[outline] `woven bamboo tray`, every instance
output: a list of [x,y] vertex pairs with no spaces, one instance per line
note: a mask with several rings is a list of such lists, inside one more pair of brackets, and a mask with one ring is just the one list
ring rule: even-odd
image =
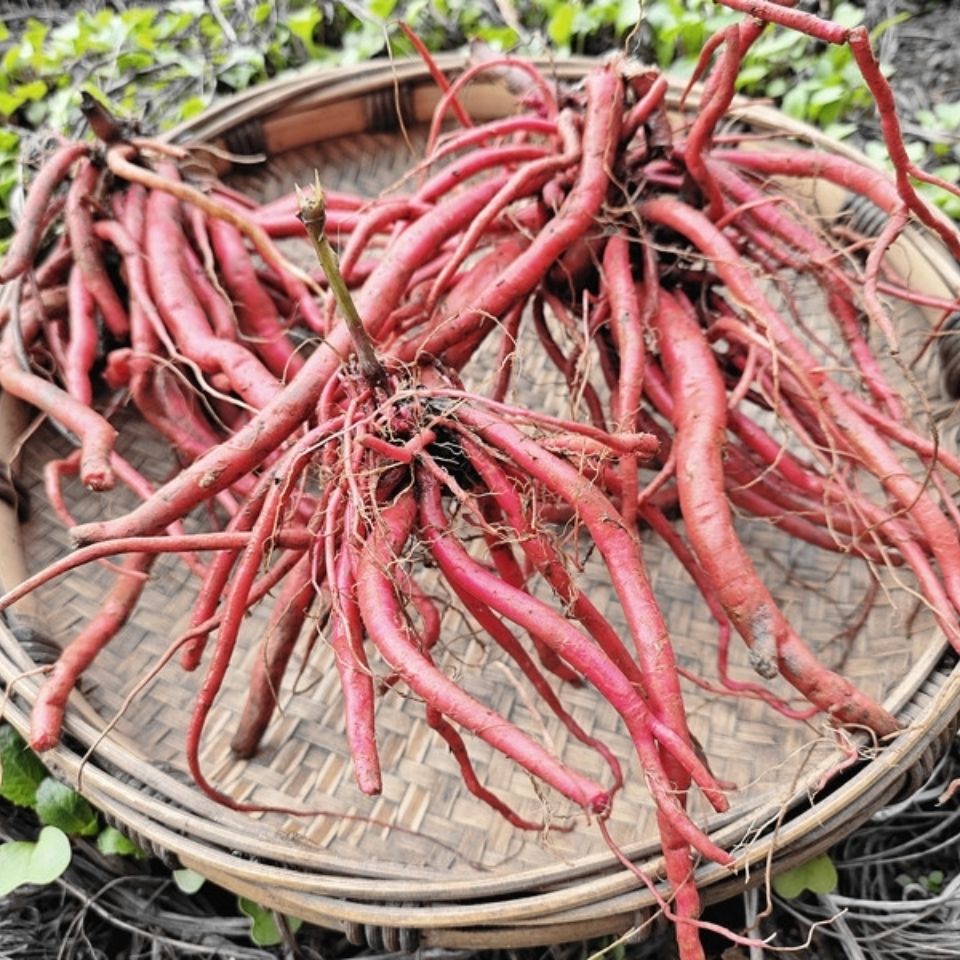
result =
[[[517,832],[461,788],[455,764],[422,721],[420,705],[394,690],[377,710],[385,779],[383,796],[366,798],[355,789],[342,732],[342,710],[328,650],[304,666],[297,695],[282,691],[283,708],[253,761],[236,762],[226,746],[244,696],[241,668],[229,682],[209,722],[201,760],[209,778],[239,801],[329,810],[324,816],[239,815],[210,802],[191,784],[182,756],[188,709],[199,679],[170,666],[132,701],[105,737],[106,726],[187,619],[194,588],[178,561],[163,558],[131,624],[92,667],[70,702],[64,744],[44,756],[47,763],[142,845],[235,891],[291,915],[345,931],[354,942],[393,949],[420,946],[500,947],[556,943],[631,929],[650,915],[653,899],[612,857],[591,825],[534,836]],[[736,872],[707,863],[696,873],[705,901],[718,901],[778,870],[805,861],[852,830],[880,805],[918,785],[955,732],[960,702],[960,669],[938,633],[902,592],[882,593],[865,626],[850,644],[839,635],[856,616],[870,576],[864,567],[822,557],[763,523],[743,521],[742,534],[768,582],[807,641],[906,722],[906,729],[893,743],[817,792],[820,782],[842,757],[829,732],[819,725],[789,724],[757,702],[711,696],[688,684],[690,723],[720,777],[739,784],[727,815],[693,808],[717,840],[738,854]],[[175,138],[217,141],[234,152],[265,154],[267,162],[225,171],[237,185],[268,200],[319,174],[325,185],[374,195],[399,180],[417,151],[438,93],[419,62],[376,63],[276,82],[224,102],[172,133]],[[91,566],[22,601],[0,633],[0,678],[10,693],[3,707],[5,718],[22,731],[39,684],[30,671],[51,658],[51,646],[96,609],[110,573]],[[28,521],[0,502],[0,578],[5,589],[67,550],[67,536],[44,506],[38,470],[64,443],[53,431],[35,430],[23,444],[29,411],[0,397],[0,456],[15,463],[34,506]],[[523,689],[496,658],[453,626],[447,641],[447,669],[458,669],[492,706],[525,724],[546,722],[546,735],[567,761],[596,776],[592,758],[546,718],[531,717]],[[714,676],[716,631],[673,556],[651,543],[645,554],[683,665]],[[616,839],[639,865],[656,876],[659,865],[653,807],[636,783],[618,795],[610,826]],[[897,269],[932,294],[956,297],[960,276],[951,258],[925,236],[910,232],[890,252]],[[553,797],[543,797],[524,774],[480,745],[470,745],[479,773],[525,815],[562,818],[572,813]],[[730,120],[785,142],[851,152],[764,106],[737,103]],[[567,704],[579,723],[627,760],[633,755],[628,737],[588,689],[568,690]],[[133,424],[121,451],[147,474],[160,480],[170,467],[170,450]],[[849,211],[842,191],[821,183],[796,184],[797,197],[819,218],[867,216],[869,211]],[[500,117],[515,107],[504,85],[489,79],[470,86],[463,101],[476,118]],[[125,506],[121,493],[95,499],[73,490],[78,523],[114,513]],[[898,317],[906,356],[933,320],[918,309]],[[549,395],[549,377],[535,349],[522,357],[519,379]],[[942,410],[935,357],[917,374],[935,410]],[[564,80],[577,80],[593,61],[577,59],[541,65]],[[247,659],[265,618],[252,619],[245,634]],[[609,586],[595,578],[590,595],[602,608]],[[439,63],[452,73],[463,67],[462,58],[447,55]],[[748,677],[746,657],[737,649],[733,672]]]

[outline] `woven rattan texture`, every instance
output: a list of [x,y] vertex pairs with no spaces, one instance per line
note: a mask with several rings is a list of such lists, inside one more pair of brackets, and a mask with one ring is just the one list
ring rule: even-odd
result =
[[[261,753],[250,762],[235,762],[227,746],[245,694],[247,669],[266,618],[266,610],[247,622],[243,643],[209,723],[202,751],[202,766],[213,783],[240,801],[327,810],[320,817],[263,813],[263,824],[285,835],[294,834],[343,858],[344,870],[362,872],[365,861],[393,862],[408,870],[470,870],[476,861],[488,868],[513,871],[572,860],[604,849],[596,831],[571,818],[572,808],[481,743],[470,743],[480,778],[526,816],[578,829],[523,835],[465,791],[451,756],[422,720],[422,706],[398,689],[384,696],[378,707],[379,742],[385,774],[383,796],[369,799],[356,790],[343,735],[343,710],[331,654],[321,639],[301,671],[295,696],[287,684],[282,693],[283,712],[270,727]],[[929,626],[902,591],[881,592],[866,624],[851,641],[844,633],[857,616],[872,576],[864,564],[817,552],[762,521],[741,521],[742,534],[760,570],[804,639],[869,693],[882,699],[901,680],[929,636]],[[749,824],[753,810],[812,782],[843,755],[820,724],[787,723],[758,701],[712,694],[685,681],[691,725],[719,777],[737,783],[732,815]],[[132,622],[87,673],[82,692],[107,723],[187,622],[194,586],[183,562],[163,557]],[[335,140],[286,155],[234,181],[269,200],[312,178],[316,168],[326,186],[373,194],[400,180],[416,151],[399,135],[365,135]],[[465,622],[448,618],[439,661],[477,696],[560,751],[564,760],[592,776],[605,777],[601,762],[547,715],[531,708],[533,694],[491,650],[477,642]],[[129,706],[116,726],[147,758],[186,773],[182,746],[199,675],[185,675],[174,660]],[[653,542],[646,549],[646,562],[684,668],[716,682],[717,629],[676,559]],[[565,689],[565,703],[587,732],[604,740],[624,762],[630,781],[617,799],[612,820],[613,835],[624,844],[655,842],[656,826],[626,732],[590,689]],[[112,573],[99,565],[70,575],[45,590],[43,608],[49,633],[63,642],[94,612]],[[41,506],[25,529],[28,566],[35,570],[67,549],[67,539],[59,522]],[[153,479],[162,480],[173,467],[171,450],[133,423],[121,441],[121,452]],[[518,398],[541,403],[552,396],[557,376],[544,368],[542,350],[520,348]],[[39,506],[43,501],[39,472],[44,461],[67,446],[59,436],[43,431],[29,444],[24,476]],[[117,512],[124,498],[119,493],[98,499],[69,484],[66,489],[78,522]],[[614,602],[597,564],[586,559],[581,576],[600,610],[613,610]],[[755,679],[736,639],[731,658],[734,677]],[[813,315],[815,304],[799,304],[804,317]],[[697,814],[707,820],[707,810],[695,800]]]

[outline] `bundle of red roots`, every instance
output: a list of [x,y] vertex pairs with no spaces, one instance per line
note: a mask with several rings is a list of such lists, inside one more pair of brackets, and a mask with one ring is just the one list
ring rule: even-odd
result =
[[[951,494],[960,464],[925,431],[911,428],[906,403],[874,348],[898,356],[890,302],[920,302],[949,316],[957,304],[927,296],[893,273],[883,254],[914,218],[958,254],[960,235],[918,197],[894,109],[865,35],[764,0],[728,2],[753,16],[716,37],[701,58],[702,91],[696,113],[668,114],[664,76],[619,58],[595,68],[577,88],[561,89],[526,63],[505,58],[476,66],[445,86],[424,156],[398,191],[374,200],[312,189],[262,206],[202,172],[197,151],[134,137],[92,105],[99,141],[62,143],[36,176],[0,279],[10,287],[0,354],[1,388],[35,406],[76,442],[75,454],[47,466],[49,502],[69,520],[60,480],[76,474],[92,495],[123,483],[142,500],[129,514],[71,528],[76,550],[2,599],[5,607],[62,572],[95,560],[122,555],[101,610],[61,651],[33,707],[32,745],[41,750],[57,744],[68,696],[80,675],[131,615],[158,553],[178,553],[201,580],[188,633],[176,640],[184,670],[205,669],[185,746],[192,775],[209,796],[245,810],[206,780],[197,758],[206,720],[232,663],[241,624],[255,604],[273,602],[232,747],[241,758],[256,752],[296,645],[322,639],[334,650],[356,783],[365,794],[381,789],[375,706],[396,687],[414,696],[457,759],[467,788],[520,828],[538,829],[503,802],[471,765],[464,735],[479,737],[602,824],[626,778],[642,778],[656,804],[669,889],[661,905],[676,922],[683,958],[699,957],[697,860],[733,861],[688,814],[687,793],[698,788],[717,811],[729,802],[689,733],[673,645],[643,561],[644,539],[660,537],[682,562],[719,626],[721,658],[734,631],[749,648],[756,682],[736,682],[718,665],[725,687],[791,717],[891,737],[899,724],[883,707],[820,661],[786,617],[738,536],[733,512],[760,517],[847,562],[902,567],[954,646],[960,649],[960,521]],[[894,180],[833,152],[769,147],[726,122],[741,60],[769,20],[851,47],[875,98],[897,174]],[[603,783],[584,775],[444,672],[433,658],[451,608],[511,661],[569,732],[606,762]],[[832,234],[791,200],[791,179],[824,178],[862,196],[886,215],[879,237]],[[183,468],[157,490],[116,452],[116,413],[131,408],[178,453]],[[460,107],[457,94],[478,73],[506,67],[529,81],[516,115],[475,125]],[[565,685],[587,683],[614,708],[635,745],[635,757],[615,756],[564,709]],[[515,401],[516,349],[534,342],[568,391],[541,407]],[[580,559],[599,557],[618,603],[602,610],[583,587]],[[811,330],[792,298],[793,283],[822,291],[824,328]],[[787,703],[767,685],[779,675],[797,691]],[[312,258],[291,262],[292,237]]]

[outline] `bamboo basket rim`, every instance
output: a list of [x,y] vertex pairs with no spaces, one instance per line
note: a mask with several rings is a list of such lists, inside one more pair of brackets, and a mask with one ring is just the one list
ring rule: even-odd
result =
[[[430,870],[403,865],[403,878],[397,877],[396,864],[367,862],[362,872],[331,855],[261,829],[252,819],[222,808],[163,770],[156,769],[135,745],[113,736],[103,741],[85,767],[80,750],[63,744],[43,756],[55,772],[135,834],[176,855],[181,863],[237,892],[253,892],[279,910],[329,925],[369,924],[432,931],[436,945],[455,945],[477,927],[489,927],[494,938],[510,923],[516,942],[551,931],[563,937],[595,926],[599,917],[621,919],[650,911],[655,899],[607,853],[592,855],[572,865],[563,863],[509,874],[434,877]],[[898,738],[823,798],[803,808],[805,789],[794,793],[782,822],[738,851],[735,873],[714,864],[702,865],[695,874],[706,900],[715,900],[763,876],[760,868],[772,857],[782,869],[822,850],[897,791],[905,775],[947,735],[960,708],[960,667],[938,634],[885,703],[911,722]],[[165,135],[171,141],[221,139],[240,124],[278,118],[288,125],[342,100],[404,88],[407,94],[432,88],[428,72],[419,61],[395,61],[283,78],[228,99]],[[28,719],[20,701],[32,702],[39,686],[33,678],[19,679],[33,664],[10,629],[0,625],[0,681],[16,690],[4,702],[3,717],[23,733]],[[730,117],[800,142],[863,160],[859,152],[767,107],[738,98]],[[900,242],[909,258],[922,261],[951,297],[960,292],[960,273],[939,245],[914,229]],[[738,846],[757,825],[777,819],[782,804],[773,807],[732,811],[712,835],[721,843]],[[96,742],[101,715],[76,692],[65,724],[68,735],[85,748]],[[576,79],[597,62],[593,57],[540,62],[564,79]],[[626,846],[627,855],[654,871],[659,860],[653,843],[638,843]],[[453,74],[467,63],[464,55],[438,56],[441,68]],[[133,777],[156,796],[115,776],[110,767]],[[671,106],[678,106],[681,86],[674,80],[669,95]],[[17,523],[11,509],[0,503],[5,525]],[[236,853],[238,832],[244,840],[242,853]],[[915,703],[922,689],[927,702]]]

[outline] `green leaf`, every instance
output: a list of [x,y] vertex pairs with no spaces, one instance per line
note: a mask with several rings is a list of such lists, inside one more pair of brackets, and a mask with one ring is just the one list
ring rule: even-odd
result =
[[114,107],[106,93],[94,82],[90,81],[79,86],[79,91],[87,94],[96,100],[107,109],[112,111]]
[[192,870],[184,868],[173,871],[173,879],[178,888],[185,894],[191,895],[197,892],[206,882],[204,877],[198,873]]
[[925,158],[926,152],[926,146],[923,142],[917,141],[909,141],[904,144],[906,152],[910,160],[916,164],[921,164]]
[[[282,943],[282,937],[276,923],[273,912],[269,909],[241,896],[237,901],[240,909],[251,921],[250,937],[255,944],[262,947],[274,946]],[[302,921],[296,918],[286,918],[290,928],[294,933],[301,925]]]
[[145,859],[148,855],[132,841],[113,827],[108,826],[101,831],[97,837],[96,844],[98,850],[105,855],[127,856],[137,859]]
[[788,115],[796,119],[805,119],[806,116],[809,94],[808,90],[802,83],[789,89],[783,99],[781,105],[781,109]]
[[[46,99],[26,104],[23,110],[23,116],[26,124],[30,127],[35,129],[43,126],[50,110],[49,103]],[[52,126],[60,126],[59,124],[53,123]]]
[[[15,805],[25,807],[33,807],[36,800],[37,788],[47,776],[46,769],[13,727],[5,724],[0,727],[0,795]],[[16,134],[12,134],[13,142],[7,141],[1,145],[4,150],[12,150],[18,141]],[[10,137],[11,131],[0,131]]]
[[179,115],[181,120],[187,120],[200,113],[207,107],[207,102],[205,98],[198,96],[194,96],[183,101],[180,105]]
[[157,37],[161,40],[167,40],[190,29],[194,23],[195,15],[189,11],[178,8],[167,12],[157,25]]
[[122,11],[119,15],[119,18],[122,23],[133,30],[137,30],[148,27],[152,25],[157,16],[158,10],[145,7],[132,7]]
[[615,23],[615,30],[618,35],[628,32],[638,25],[641,18],[641,5],[640,0],[625,0],[617,5],[617,9]]
[[371,15],[380,19],[385,20],[392,16],[398,0],[368,0],[367,9]]
[[960,178],[960,164],[955,163],[951,163],[936,167],[930,172],[945,180],[952,182],[957,182]]
[[41,80],[36,80],[29,83],[21,84],[14,88],[13,93],[23,98],[24,101],[37,101],[46,95],[48,90],[47,84]]
[[701,49],[706,41],[707,36],[706,27],[702,20],[698,17],[688,17],[682,22],[679,37],[679,43],[684,52],[688,56],[696,55]]
[[748,88],[763,81],[769,75],[770,69],[769,65],[762,63],[758,63],[741,68],[736,80],[738,90]]
[[199,27],[201,35],[206,39],[211,47],[215,49],[223,46],[226,41],[225,37],[218,21],[211,14],[205,13],[199,19]]
[[519,42],[519,38],[515,31],[509,27],[487,26],[475,29],[474,35],[478,38],[485,41],[495,48],[501,50],[508,50],[514,47]]
[[429,7],[429,0],[412,0],[406,5],[402,18],[412,27]]
[[264,56],[256,47],[242,45],[237,45],[231,48],[229,58],[225,61],[223,70],[218,72],[218,80],[238,90],[245,88],[250,85],[251,81],[261,75],[264,69]]
[[845,139],[857,131],[857,125],[852,123],[831,123],[825,127],[824,132],[827,136],[839,140]]
[[218,73],[217,81],[237,91],[247,88],[260,72],[255,65],[247,63],[241,63],[225,69]]
[[790,56],[801,53],[808,43],[807,38],[790,31],[768,33],[760,42],[756,44],[750,56],[751,60],[760,60],[771,65],[785,62]]
[[885,143],[881,141],[869,140],[862,145],[863,152],[875,163],[882,165],[888,165],[889,158]]
[[955,219],[960,219],[960,198],[931,184],[922,183],[917,186],[920,193],[943,210],[947,215]]
[[656,62],[662,69],[670,66],[674,59],[676,51],[676,42],[675,38],[664,34],[657,34],[654,39],[654,49]]
[[842,26],[851,29],[860,25],[864,18],[864,10],[851,3],[844,2],[837,5],[831,15],[831,19]]
[[955,130],[960,127],[960,102],[943,102],[935,105],[934,110],[935,120],[949,130]]
[[19,182],[15,172],[11,171],[8,164],[4,163],[0,168],[0,233],[5,241],[11,231],[12,225],[10,221],[9,210],[5,208],[13,189]]
[[15,74],[20,65],[21,57],[21,49],[17,46],[13,46],[6,51],[0,61],[0,78],[5,80],[7,76],[11,76]]
[[99,832],[100,826],[97,814],[86,800],[77,792],[51,777],[47,777],[37,788],[35,807],[41,822],[60,828],[64,832],[71,835],[90,836]]
[[875,44],[881,38],[884,33],[892,27],[910,19],[913,14],[903,11],[887,18],[876,25],[870,32],[870,37],[871,43]]
[[117,59],[117,69],[121,72],[137,72],[145,70],[152,66],[155,61],[153,56],[150,53],[142,51],[129,51],[119,55]]
[[771,80],[767,84],[764,91],[765,95],[774,99],[778,99],[786,94],[790,86],[785,78],[778,77]]
[[30,56],[31,62],[41,63],[43,47],[49,31],[49,27],[37,19],[30,18],[22,34],[22,43],[27,50],[31,51]]
[[547,33],[553,43],[561,47],[568,46],[572,35],[576,9],[572,3],[561,3],[554,12],[547,25]]
[[290,13],[286,19],[286,24],[292,34],[302,42],[309,56],[313,57],[317,46],[313,38],[314,29],[322,20],[322,12],[315,8],[308,8]]
[[838,86],[831,86],[818,89],[811,94],[809,102],[812,107],[819,107],[837,102],[843,98],[845,94],[844,88]]
[[819,894],[830,893],[837,888],[839,878],[835,867],[828,855],[823,854],[808,862],[783,873],[773,878],[773,887],[777,894],[786,899],[794,899],[806,890]]
[[655,34],[665,34],[671,27],[675,27],[676,21],[682,12],[675,4],[665,3],[655,3],[651,4],[644,4],[642,11],[643,18],[654,30]]
[[22,96],[15,95],[5,91],[0,91],[0,114],[9,117],[24,104],[25,100]]
[[69,839],[62,831],[51,825],[41,830],[36,842],[24,841],[14,841],[0,845],[0,898],[5,896],[23,884],[47,884],[60,877],[70,863],[71,851]]

